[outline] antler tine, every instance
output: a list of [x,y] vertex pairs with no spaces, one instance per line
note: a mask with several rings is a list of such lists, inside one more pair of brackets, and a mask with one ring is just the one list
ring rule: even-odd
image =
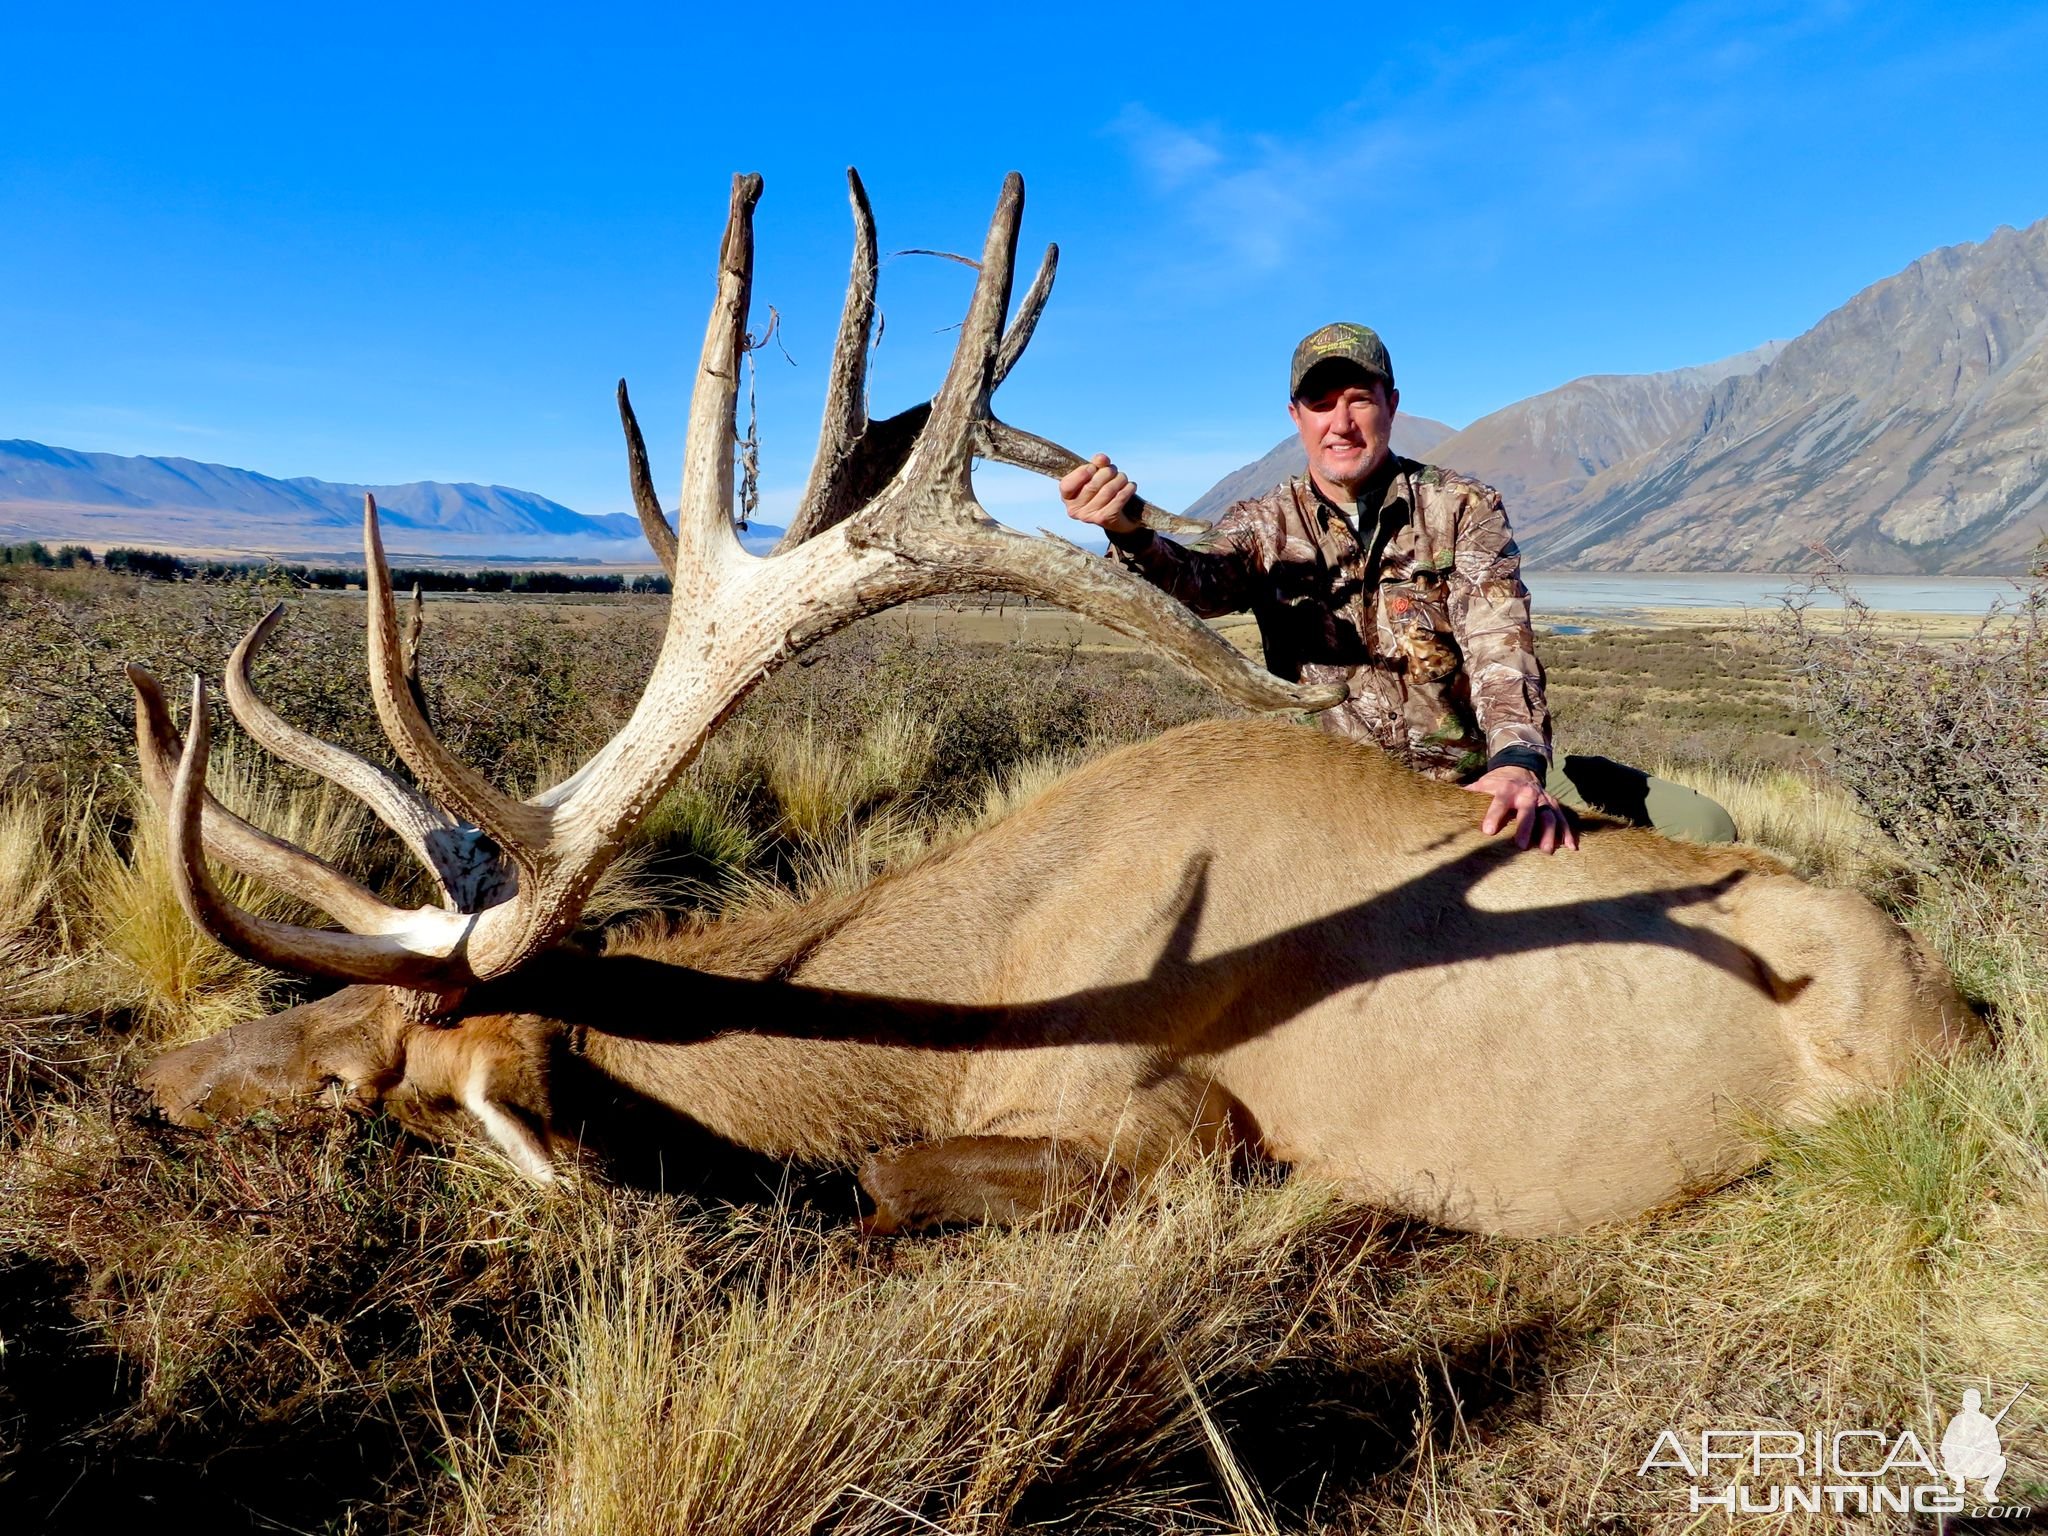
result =
[[[575,774],[530,802],[512,802],[439,744],[391,684],[394,652],[388,577],[371,574],[371,672],[386,733],[429,791],[472,820],[510,855],[521,871],[517,895],[480,913],[465,954],[468,974],[478,980],[505,974],[560,937],[570,926],[619,839],[693,756],[710,724],[687,724],[678,740],[674,716],[703,689],[683,677],[697,653],[712,643],[700,624],[714,625],[738,596],[727,585],[736,557],[746,561],[732,523],[734,422],[753,263],[752,216],[763,187],[760,175],[734,176],[714,300],[691,398],[673,570],[674,588],[663,646],[630,723]],[[382,567],[373,504],[366,511],[367,565]]]
[[630,482],[638,516],[648,541],[663,569],[673,582],[676,570],[677,536],[668,523],[655,490],[643,437],[630,402],[626,380],[621,378],[617,387],[617,402],[626,439]]
[[[456,991],[470,979],[458,955],[471,920],[432,908],[408,914],[384,907],[388,925],[383,932],[367,933],[310,929],[253,916],[227,899],[214,883],[206,866],[201,820],[210,733],[204,680],[194,677],[189,728],[171,787],[168,815],[171,877],[179,902],[192,921],[232,951],[269,967],[349,982],[387,985],[428,992]],[[414,947],[421,938],[432,938],[432,948]]]
[[[275,755],[332,782],[363,802],[435,876],[452,910],[473,910],[503,896],[512,874],[492,850],[480,845],[475,833],[435,803],[352,752],[308,734],[282,719],[255,693],[250,675],[252,659],[285,611],[281,602],[263,616],[231,653],[223,680],[230,710],[253,741]],[[325,908],[351,929],[359,925],[333,908]],[[416,706],[419,694],[408,688]]]
[[910,455],[915,471],[906,465],[906,480],[943,485],[965,497],[970,507],[974,425],[989,414],[989,403],[1009,300],[1025,189],[1020,173],[1008,173],[987,233],[975,288],[946,378],[932,402],[931,417]]
[[[792,549],[850,516],[888,484],[902,466],[930,418],[933,403],[925,401],[881,421],[868,421],[858,382],[839,389],[842,363],[852,358],[857,365],[856,381],[865,379],[867,334],[874,300],[874,226],[866,195],[855,172],[849,170],[856,216],[856,252],[827,401],[825,434],[848,422],[836,448],[828,454],[824,437],[802,500],[777,547],[779,553]],[[1072,451],[1012,427],[989,414],[975,423],[975,454],[1057,479],[1084,461]],[[990,384],[991,393],[1006,379],[1027,347],[1053,289],[1058,263],[1058,245],[1049,243],[1038,270],[1004,333]],[[1157,531],[1197,536],[1210,532],[1208,524],[1181,517],[1134,496],[1129,511]]]
[[425,614],[423,592],[419,579],[414,580],[402,648],[406,687],[422,717],[431,723],[426,695],[418,673]]
[[[1083,462],[1080,456],[1048,440],[1007,425],[989,412],[976,422],[976,452],[980,457],[1033,471],[1058,479]],[[991,393],[1005,381],[1028,346],[1054,285],[1058,262],[1058,246],[1051,243],[1004,336],[991,382]],[[1157,531],[1198,535],[1209,533],[1209,525],[1174,514],[1134,496],[1126,511]]]
[[[918,597],[973,590],[1006,590],[1044,598],[1161,649],[1243,706],[1263,710],[1327,708],[1346,697],[1344,687],[1304,687],[1283,682],[1248,661],[1173,599],[1063,541],[1033,539],[997,525],[975,504],[970,476],[972,453],[1026,459],[1026,467],[1044,468],[1048,459],[1080,462],[1057,446],[1011,429],[994,418],[988,401],[998,375],[1022,353],[1050,290],[1057,252],[1050,251],[1007,337],[1002,335],[1023,204],[1022,177],[1008,175],[985,241],[981,271],[949,372],[922,435],[889,488],[844,525],[852,547],[889,551],[906,565],[872,567],[846,575],[853,612],[817,616],[792,630],[794,644],[820,637],[860,614]],[[833,552],[819,550],[818,564],[831,563]]]
[[784,547],[792,547],[844,517],[848,499],[843,493],[848,462],[861,446],[870,426],[865,391],[878,276],[877,235],[870,202],[856,168],[848,167],[847,176],[855,233],[851,270],[829,371],[821,431],[810,475],[784,537]]
[[[395,911],[365,887],[314,854],[275,837],[228,810],[204,788],[203,772],[199,783],[200,832],[205,848],[245,875],[261,880],[320,910],[350,928],[375,928],[387,921]],[[136,696],[136,733],[142,781],[151,800],[168,821],[185,742],[173,723],[157,680],[145,669],[132,665],[126,670]]]
[[1039,267],[1003,337],[990,386],[991,392],[1000,386],[1028,346],[1040,318],[1052,292],[1058,264],[1058,245],[1049,243]]
[[395,750],[430,794],[490,837],[523,872],[535,868],[548,832],[547,814],[501,793],[478,772],[451,753],[433,733],[408,685],[390,574],[382,543],[374,495],[365,494],[364,526],[366,581],[368,587],[367,658],[373,700],[381,723]]
[[734,422],[751,290],[753,259],[753,212],[762,191],[762,177],[749,173],[733,177],[727,223],[721,250],[718,284],[693,389],[685,448],[675,580],[708,579],[717,566],[741,550],[732,520]]

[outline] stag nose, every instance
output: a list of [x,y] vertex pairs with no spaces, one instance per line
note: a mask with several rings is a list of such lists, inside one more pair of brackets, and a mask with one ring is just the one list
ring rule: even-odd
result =
[[225,1053],[219,1048],[231,1031],[164,1054],[138,1075],[138,1085],[151,1097],[158,1111],[173,1124],[188,1128],[205,1128],[218,1117],[218,1107],[213,1104],[215,1070]]

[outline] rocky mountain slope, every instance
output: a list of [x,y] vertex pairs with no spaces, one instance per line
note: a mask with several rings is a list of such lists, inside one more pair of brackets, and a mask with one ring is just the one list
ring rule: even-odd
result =
[[1695,427],[1709,399],[1723,380],[1761,370],[1783,349],[1784,342],[1772,342],[1712,364],[1641,375],[1597,375],[1580,378],[1490,414],[1436,444],[1430,457],[1497,488],[1503,496],[1523,537],[1567,508],[1598,473],[1634,458]]
[[[1532,565],[1593,569],[1790,571],[1812,567],[1816,545],[1832,549],[1852,572],[1988,574],[2022,571],[2048,528],[2048,219],[2020,231],[2002,227],[1987,241],[1939,249],[1857,295],[1801,336],[1707,366],[1649,375],[1587,377],[1522,401],[1429,445],[1425,457],[1484,480],[1502,490]],[[1212,515],[1277,466],[1269,485],[1291,471],[1271,455],[1224,481],[1195,505]]]
[[2021,570],[2048,529],[2048,219],[2020,231],[2003,227],[1982,243],[1943,248],[1865,290],[1794,341],[1764,370],[1719,385],[1692,428],[1594,478],[1556,515],[1524,534],[1525,549],[1536,563],[1603,569],[1791,570],[1811,564],[1816,543],[1832,549],[1852,571],[1987,574]]

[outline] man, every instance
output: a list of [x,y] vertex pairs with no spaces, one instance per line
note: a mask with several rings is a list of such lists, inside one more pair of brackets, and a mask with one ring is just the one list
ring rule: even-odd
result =
[[1059,482],[1069,516],[1101,526],[1122,562],[1206,617],[1250,608],[1258,620],[1268,669],[1293,681],[1347,683],[1351,696],[1318,717],[1323,729],[1387,748],[1419,771],[1488,797],[1481,828],[1490,837],[1512,823],[1519,848],[1577,849],[1578,839],[1560,797],[1705,838],[1732,838],[1733,825],[1713,802],[1605,759],[1572,758],[1564,775],[1552,770],[1550,718],[1515,544],[1499,494],[1474,480],[1391,454],[1388,442],[1400,399],[1386,347],[1367,327],[1338,322],[1302,340],[1292,358],[1289,411],[1307,453],[1309,473],[1262,497],[1232,505],[1196,550],[1155,535],[1125,511],[1135,488],[1104,455]]

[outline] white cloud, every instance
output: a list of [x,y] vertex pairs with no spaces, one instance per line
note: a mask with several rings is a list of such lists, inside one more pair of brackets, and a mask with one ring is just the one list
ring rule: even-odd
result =
[[1217,124],[1176,122],[1138,101],[1125,105],[1108,126],[1159,207],[1156,215],[1184,277],[1209,284],[1271,273],[1367,226],[1381,241],[1423,241],[1439,255],[1485,267],[1495,256],[1487,230],[1565,212],[1596,217],[1619,214],[1678,183],[1731,134],[1753,129],[1757,98],[1798,70],[1801,51],[1851,18],[1842,4],[1780,13],[1774,5],[1708,3],[1679,9],[1635,28],[1577,27],[1546,19],[1454,54],[1414,58],[1355,73],[1357,95],[1348,101],[1334,95],[1283,133],[1234,132]]
[[1170,123],[1136,103],[1126,105],[1109,126],[1109,131],[1124,141],[1133,158],[1160,191],[1172,191],[1221,164],[1224,155],[1209,138],[1197,131]]
[[1380,123],[1345,123],[1336,131],[1292,138],[1269,134],[1231,136],[1220,129],[1174,124],[1141,104],[1128,104],[1108,127],[1124,144],[1149,191],[1162,202],[1167,220],[1186,227],[1173,232],[1194,270],[1186,275],[1206,284],[1223,275],[1269,273],[1287,264],[1312,243],[1353,223],[1388,172],[1398,166],[1405,136]]

